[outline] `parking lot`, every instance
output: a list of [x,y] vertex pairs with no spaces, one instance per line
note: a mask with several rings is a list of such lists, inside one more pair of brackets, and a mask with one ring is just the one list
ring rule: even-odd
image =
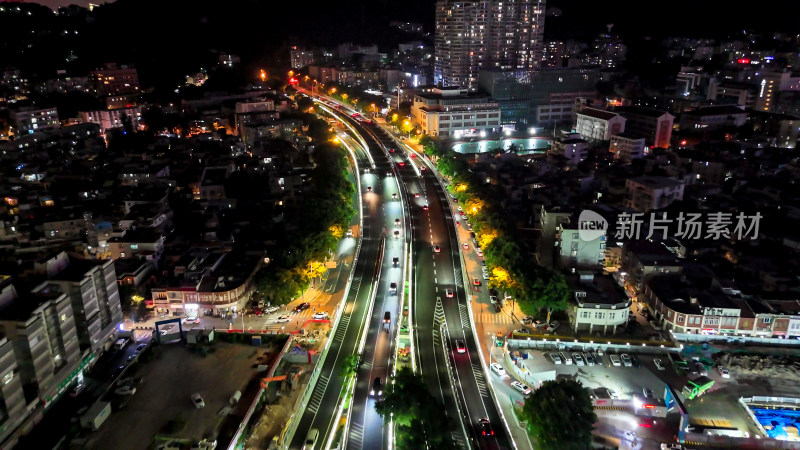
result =
[[[141,381],[134,385],[136,391],[127,402],[112,402],[122,410],[115,410],[98,431],[92,434],[86,447],[92,449],[122,448],[131,449],[144,449],[152,447],[154,435],[162,433],[197,441],[205,437],[216,437],[225,418],[217,413],[228,404],[228,400],[235,391],[245,392],[245,388],[256,373],[254,366],[259,356],[269,349],[262,347],[253,347],[215,342],[211,350],[205,357],[191,352],[181,345],[164,345],[153,348],[154,357],[151,361],[137,365],[135,373],[124,373],[135,378],[141,377]],[[197,409],[191,398],[194,393],[200,394],[205,406]]]

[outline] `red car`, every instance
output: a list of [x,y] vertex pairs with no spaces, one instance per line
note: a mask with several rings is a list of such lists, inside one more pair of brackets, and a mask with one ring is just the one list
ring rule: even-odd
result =
[[466,353],[466,346],[464,341],[459,339],[459,340],[456,341],[456,347],[457,353]]
[[477,278],[475,278],[473,284],[476,286],[481,286],[481,281]]
[[398,166],[403,167],[404,167],[405,163],[401,161],[402,162],[398,162]]
[[425,205],[422,207],[423,211],[428,211],[429,209],[430,208],[426,205]]

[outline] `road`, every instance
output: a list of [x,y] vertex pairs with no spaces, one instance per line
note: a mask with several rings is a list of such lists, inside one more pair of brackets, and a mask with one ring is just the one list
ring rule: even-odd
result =
[[[418,172],[411,166],[424,167],[419,161],[410,161],[405,152],[392,152],[395,162],[405,164],[398,168],[409,195],[414,251],[412,263],[415,291],[413,308],[417,356],[421,373],[437,398],[444,404],[444,411],[452,420],[451,434],[453,441],[465,447],[464,430],[471,447],[508,449],[512,447],[497,409],[489,394],[486,377],[481,365],[478,344],[475,339],[467,306],[468,299],[462,278],[461,254],[451,210],[446,193],[430,168]],[[477,420],[488,417],[493,426],[495,436],[488,437],[478,436]],[[380,128],[372,127],[373,131],[388,148],[400,148],[393,138]],[[465,341],[468,352],[461,354],[454,353],[455,341],[461,339]],[[446,368],[448,363],[454,368],[452,383]],[[460,405],[464,429],[459,421],[456,400]],[[446,297],[446,289],[453,289],[453,298]],[[433,245],[440,247],[440,252],[434,252]],[[441,327],[443,317],[446,327]],[[429,210],[422,209],[426,204]]]
[[[335,431],[335,419],[344,380],[341,375],[345,357],[357,353],[364,329],[375,286],[373,282],[379,268],[378,260],[383,248],[385,216],[383,210],[383,197],[377,193],[378,185],[374,174],[371,170],[367,173],[360,173],[361,179],[364,222],[360,252],[355,265],[353,277],[337,330],[332,336],[327,355],[321,363],[320,375],[315,385],[307,387],[313,390],[307,405],[300,405],[298,413],[302,411],[302,415],[289,445],[292,449],[301,449],[309,430],[314,429],[318,430],[319,436],[316,447],[323,448]],[[358,163],[361,168],[371,167],[371,163],[363,153],[357,152]],[[374,186],[375,192],[367,192],[368,186]]]

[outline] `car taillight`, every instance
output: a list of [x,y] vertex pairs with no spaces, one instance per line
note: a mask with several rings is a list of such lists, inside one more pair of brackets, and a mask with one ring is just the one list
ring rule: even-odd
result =
[[484,437],[486,434],[486,432],[485,431],[482,432],[483,434]]
[[491,435],[494,435],[494,433],[495,432],[491,431]]

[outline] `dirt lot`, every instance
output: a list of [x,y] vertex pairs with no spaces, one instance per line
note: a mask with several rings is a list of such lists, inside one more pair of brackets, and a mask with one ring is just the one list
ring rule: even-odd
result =
[[[191,352],[182,345],[165,345],[154,348],[155,358],[138,368],[136,375],[142,376],[143,380],[130,400],[120,411],[114,411],[98,432],[92,435],[86,448],[91,449],[121,448],[134,450],[151,448],[154,436],[160,433],[168,433],[173,436],[197,441],[203,438],[216,436],[224,417],[217,414],[236,390],[245,392],[245,387],[256,373],[254,366],[257,357],[270,349],[265,346],[258,348],[216,341],[212,346],[212,350],[205,357]],[[195,408],[190,398],[193,393],[200,393],[205,403],[205,408]]]

